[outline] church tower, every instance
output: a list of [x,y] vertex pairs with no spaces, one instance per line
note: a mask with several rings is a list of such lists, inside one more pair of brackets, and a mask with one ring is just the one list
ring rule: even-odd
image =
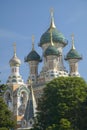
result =
[[[65,69],[63,61],[63,49],[68,43],[68,42],[60,31],[58,30],[57,29],[55,24],[54,21],[53,9],[51,9],[51,20],[50,25],[46,32],[42,34],[42,37],[41,35],[39,46],[42,48],[43,52],[43,56],[44,56],[44,53],[46,49],[47,49],[50,44],[51,35],[50,34],[50,30],[52,33],[52,40],[54,44],[55,48],[56,47],[60,54],[57,61],[58,61],[57,64],[60,77],[61,76],[68,75],[67,71]],[[47,71],[47,65],[46,58],[47,57],[43,57],[44,66],[43,65],[42,71],[45,72]]]
[[76,50],[74,44],[74,36],[72,33],[72,46],[70,50],[67,54],[65,60],[67,60],[69,63],[70,72],[69,75],[72,76],[80,76],[79,72],[78,71],[78,63],[82,58],[81,54],[80,56],[79,54]]
[[21,127],[21,121],[24,115],[27,103],[29,96],[29,92],[30,92],[27,86],[27,85],[24,84],[22,77],[19,72],[19,68],[21,63],[20,59],[17,57],[16,52],[16,44],[14,44],[14,54],[12,58],[9,62],[11,69],[11,73],[9,77],[8,78],[7,82],[7,86],[6,90],[4,94],[4,99],[6,103],[7,104],[9,109],[13,112],[15,120],[16,120],[17,124],[17,128]]
[[28,83],[30,79],[34,85],[35,84],[37,83],[38,73],[38,65],[40,61],[41,63],[41,58],[37,52],[35,51],[34,46],[34,35],[32,38],[32,49],[30,53],[29,53],[25,59],[25,62],[28,62],[30,70],[30,74],[27,81]]
[[19,68],[21,64],[21,62],[19,58],[17,57],[16,52],[16,44],[14,44],[14,54],[12,58],[9,62],[11,69],[11,73],[9,77],[8,76],[7,84],[23,84],[24,83],[22,77],[19,72]]
[[54,45],[53,41],[52,40],[52,30],[50,30],[50,44],[44,52],[44,56],[46,60],[47,72],[46,71],[45,81],[49,81],[53,79],[54,77],[58,77],[58,66],[57,61],[58,63],[58,58],[60,55],[59,51],[57,49]]

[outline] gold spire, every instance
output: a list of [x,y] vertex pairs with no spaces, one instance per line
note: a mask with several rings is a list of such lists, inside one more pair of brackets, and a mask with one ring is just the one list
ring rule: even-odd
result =
[[54,23],[54,12],[53,8],[50,9],[51,19],[51,23],[50,28],[55,28],[56,27]]
[[14,56],[16,56],[16,43],[14,43],[13,46],[14,52]]
[[34,39],[35,41],[34,35],[32,35],[32,50],[34,50]]
[[72,49],[75,49],[74,42],[74,34],[71,35],[72,41]]
[[52,29],[50,29],[50,35],[51,41],[51,45],[54,46],[52,38]]

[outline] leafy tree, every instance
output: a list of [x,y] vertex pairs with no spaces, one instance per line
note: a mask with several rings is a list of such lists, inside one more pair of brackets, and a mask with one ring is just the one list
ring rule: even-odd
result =
[[6,85],[4,84],[0,84],[0,96],[4,96],[3,95],[6,89]]
[[8,105],[6,105],[1,97],[0,98],[0,129],[2,130],[6,130],[6,128],[9,130],[10,128],[14,128],[16,123],[15,122],[13,116],[13,115],[10,111],[10,109],[9,111],[7,106]]
[[[87,85],[83,78],[77,77],[60,77],[53,80],[45,86],[44,92],[41,99],[39,100],[38,105],[37,120],[35,124],[35,127],[39,129],[36,130],[49,130],[53,129],[54,130],[52,127],[53,127],[53,124],[55,124],[55,129],[56,130],[56,127],[59,130],[82,130],[84,129],[81,129],[84,124],[84,122],[82,125],[82,121],[81,117],[83,113],[81,112],[83,108],[82,105],[84,102],[87,96],[86,92],[87,88]],[[86,111],[86,115],[87,115],[87,106],[84,110],[84,114]],[[86,123],[87,121],[87,116],[86,116],[85,121]],[[87,125],[86,127],[84,130],[87,130]],[[79,125],[80,123],[81,123],[81,125]],[[85,104],[84,106],[86,106]]]

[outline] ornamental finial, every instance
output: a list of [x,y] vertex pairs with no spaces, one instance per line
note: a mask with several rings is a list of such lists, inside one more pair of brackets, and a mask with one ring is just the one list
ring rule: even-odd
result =
[[52,8],[50,9],[51,17],[53,17],[54,9]]
[[71,35],[72,41],[72,49],[75,49],[74,42],[74,34]]
[[16,43],[14,43],[13,46],[14,52],[14,56],[16,56]]
[[55,28],[56,27],[54,23],[54,9],[52,8],[50,9],[51,19],[51,23],[50,28]]
[[35,38],[33,34],[32,36],[32,50],[34,50],[34,42]]

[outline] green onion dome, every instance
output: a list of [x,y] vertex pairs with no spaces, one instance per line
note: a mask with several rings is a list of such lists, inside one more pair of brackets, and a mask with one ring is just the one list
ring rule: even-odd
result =
[[82,59],[82,56],[75,50],[77,49],[71,49],[67,54],[65,60],[74,59],[80,59],[78,60]]
[[41,48],[43,44],[50,43],[50,29],[52,29],[52,38],[54,43],[58,43],[59,42],[61,44],[63,44],[63,46],[67,45],[68,42],[65,38],[61,32],[60,32],[55,28],[52,27],[50,28],[41,36],[39,45]]
[[41,58],[38,53],[34,50],[32,50],[27,56],[25,59],[25,62],[34,61],[39,61],[40,63],[41,59]]
[[44,54],[44,56],[54,55],[58,56],[60,54],[56,47],[51,45],[49,46],[48,47],[45,51]]
[[74,34],[72,34],[72,46],[70,50],[67,54],[65,58],[65,60],[74,59],[76,59],[81,60],[82,58],[82,57],[76,50],[74,44]]
[[51,11],[51,22],[50,26],[45,33],[44,32],[42,36],[41,36],[39,45],[41,48],[43,44],[51,43],[50,42],[50,29],[52,31],[52,35],[53,43],[59,43],[63,45],[63,46],[67,45],[68,42],[60,31],[57,30],[54,22],[53,11],[52,9]]
[[20,66],[21,62],[19,58],[15,55],[17,54],[15,53],[11,60],[9,62],[10,66]]

